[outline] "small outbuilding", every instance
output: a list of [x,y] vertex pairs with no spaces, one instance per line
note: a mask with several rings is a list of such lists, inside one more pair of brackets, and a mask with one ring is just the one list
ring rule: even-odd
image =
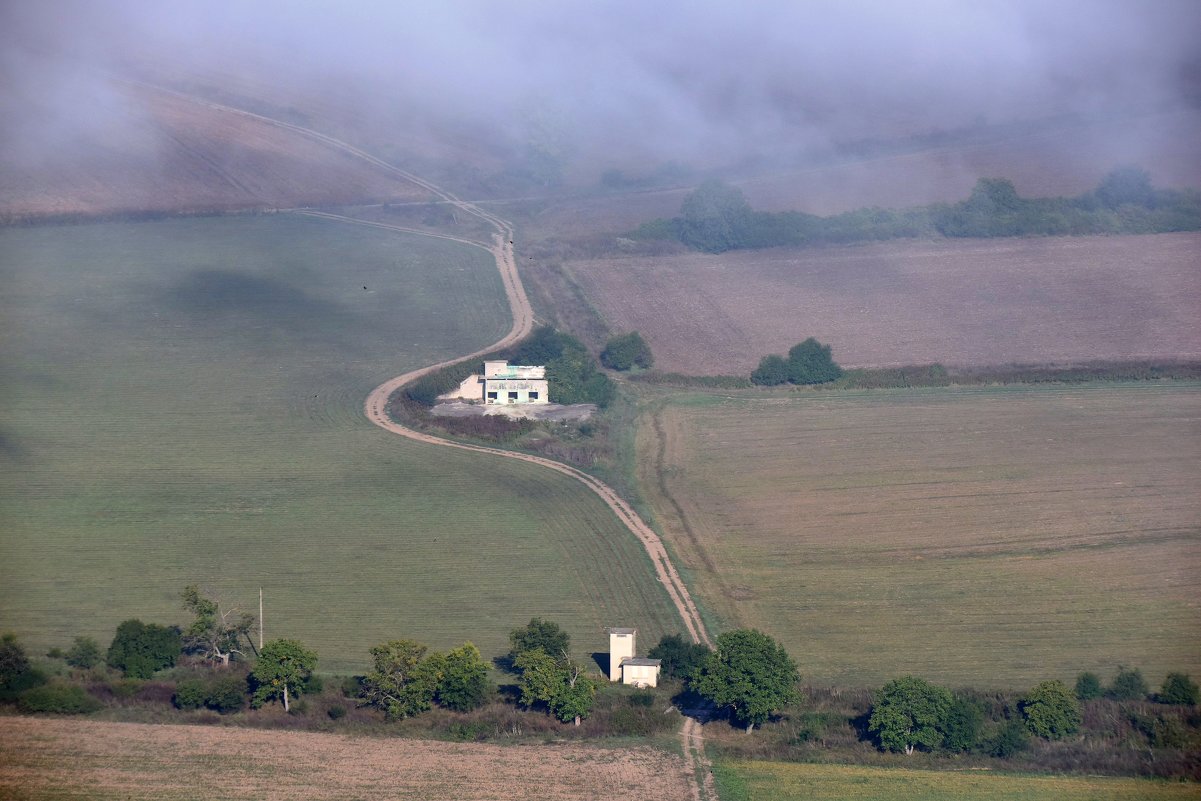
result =
[[620,681],[624,684],[640,687],[656,687],[661,665],[661,660],[635,656],[637,630],[633,628],[615,627],[607,629],[610,639],[610,661],[609,678],[611,682]]

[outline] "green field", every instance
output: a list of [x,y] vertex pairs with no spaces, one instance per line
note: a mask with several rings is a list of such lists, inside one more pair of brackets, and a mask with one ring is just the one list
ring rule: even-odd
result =
[[1197,785],[1122,778],[1000,775],[984,772],[945,772],[835,765],[818,765],[756,761],[724,763],[717,768],[722,801],[932,801],[1171,801],[1177,799],[1196,799],[1199,795]]
[[679,627],[640,547],[598,500],[568,479],[527,465],[408,442],[370,425],[360,411],[371,387],[407,369],[484,346],[508,331],[510,319],[499,277],[487,252],[466,245],[306,218],[275,216],[15,229],[0,232],[3,337],[0,508],[0,630],[16,631],[34,654],[87,634],[107,645],[117,621],[134,616],[160,622],[184,622],[178,591],[197,582],[231,603],[255,606],[260,585],[266,594],[266,637],[296,636],[318,650],[325,671],[363,667],[369,646],[386,638],[413,637],[444,648],[472,638],[488,656],[503,651],[508,630],[537,614],[560,621],[574,635],[580,652],[603,647],[602,625],[638,625],[650,640]]
[[1109,678],[1120,664],[1140,668],[1155,686],[1171,670],[1201,673],[1201,458],[1201,385],[1178,383],[853,392],[697,393],[648,403],[638,433],[638,477],[655,517],[687,569],[687,578],[722,626],[756,626],[779,637],[798,661],[806,682],[870,686],[909,672],[952,685],[1023,689],[1044,678],[1072,679],[1085,669]]

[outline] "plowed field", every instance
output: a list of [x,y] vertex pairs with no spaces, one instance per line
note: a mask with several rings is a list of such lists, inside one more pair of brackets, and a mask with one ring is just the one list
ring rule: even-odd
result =
[[1046,677],[1071,680],[1084,669],[1109,677],[1119,664],[1140,667],[1155,687],[1169,670],[1201,673],[1201,385],[1176,384],[760,395],[756,398],[693,394],[667,403],[643,418],[638,440],[640,480],[663,531],[680,556],[702,601],[729,625],[760,627],[783,640],[810,682],[874,685],[909,672],[954,685],[1024,688]]
[[748,374],[766,353],[781,353],[811,335],[832,346],[834,358],[845,366],[881,366],[938,362],[952,366],[1135,359],[1201,359],[1201,233],[1141,236],[974,240],[925,242],[901,241],[850,247],[745,251],[716,255],[697,254],[572,262],[567,267],[614,331],[639,330],[651,345],[658,369],[695,374]]
[[553,801],[613,797],[650,798],[682,801],[691,797],[682,759],[649,749],[609,750],[576,745],[494,746],[239,728],[136,724],[7,717],[0,719],[0,797],[24,799],[115,799],[146,801],[194,798],[269,801],[363,798],[475,801],[509,800]]

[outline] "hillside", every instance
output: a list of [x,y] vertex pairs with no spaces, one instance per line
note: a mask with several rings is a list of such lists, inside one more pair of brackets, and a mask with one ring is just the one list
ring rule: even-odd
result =
[[11,144],[0,150],[0,219],[62,215],[115,215],[133,213],[182,213],[383,201],[410,201],[430,199],[425,191],[331,147],[266,122],[158,90],[96,77],[87,99],[80,98],[70,123],[63,120],[62,98],[0,94],[0,136]]

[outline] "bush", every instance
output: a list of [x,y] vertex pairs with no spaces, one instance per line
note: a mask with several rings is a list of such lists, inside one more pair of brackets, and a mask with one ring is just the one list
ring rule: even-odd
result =
[[22,646],[18,643],[15,635],[10,633],[0,638],[0,700],[10,700],[30,689],[46,683],[46,678],[42,672],[32,667]]
[[218,677],[208,686],[205,701],[205,706],[221,714],[230,714],[241,710],[245,704],[247,692],[247,682],[245,677],[239,674],[232,674]]
[[1106,693],[1107,697],[1117,700],[1142,700],[1146,698],[1149,692],[1149,687],[1138,669],[1120,668],[1112,684]]
[[336,704],[331,706],[327,711],[327,714],[330,719],[336,721],[342,719],[348,713],[344,706]]
[[1157,699],[1161,703],[1176,705],[1195,706],[1199,700],[1199,689],[1198,684],[1190,680],[1189,675],[1175,672],[1167,674]]
[[156,671],[173,666],[182,650],[181,634],[178,627],[168,627],[155,624],[145,624],[135,618],[123,622],[119,625],[106,657],[107,664],[123,673],[128,678],[149,679]]
[[1075,686],[1075,695],[1078,700],[1091,700],[1102,697],[1104,691],[1100,679],[1095,673],[1089,672],[1083,672],[1077,678]]
[[1048,739],[1060,739],[1079,730],[1081,719],[1079,704],[1073,692],[1060,680],[1043,681],[1030,691],[1021,701],[1021,709],[1028,728],[1035,735]]
[[76,637],[71,648],[65,654],[66,663],[71,666],[82,669],[90,669],[100,664],[102,657],[99,644],[93,639],[89,637]]
[[199,679],[186,679],[178,682],[172,701],[175,707],[182,710],[191,710],[198,709],[205,705],[208,694],[204,682]]
[[983,743],[983,749],[985,753],[996,758],[1006,759],[1013,756],[1029,747],[1029,735],[1027,729],[1022,720],[1015,718],[1009,718],[1006,723]]
[[842,376],[842,369],[831,359],[831,346],[822,344],[811,337],[790,349],[788,363],[788,379],[791,383],[804,385],[825,383],[836,380]]
[[768,386],[780,385],[788,382],[790,374],[790,364],[783,356],[773,354],[763,357],[758,366],[751,374],[751,380],[755,385]]
[[18,706],[23,712],[32,713],[65,714],[85,714],[93,712],[101,708],[100,702],[77,685],[54,683],[31,689],[22,693],[18,699]]
[[956,694],[947,712],[943,728],[943,747],[947,750],[955,752],[969,752],[977,746],[984,717],[980,704],[968,698]]
[[649,346],[637,331],[611,338],[599,356],[601,364],[610,369],[622,371],[627,371],[636,366],[645,369],[650,368],[653,363],[653,357]]

